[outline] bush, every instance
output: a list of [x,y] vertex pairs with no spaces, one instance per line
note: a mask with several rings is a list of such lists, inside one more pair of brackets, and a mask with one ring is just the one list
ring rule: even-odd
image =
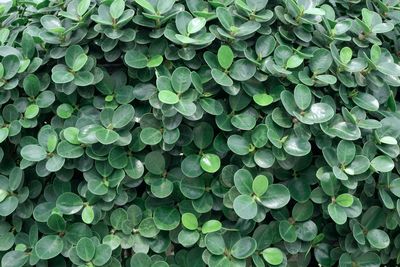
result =
[[111,0],[21,1],[1,0],[0,5],[0,254],[2,267],[41,266],[178,267],[305,266],[373,267],[382,265],[393,266],[400,262],[400,190],[399,163],[400,117],[395,96],[400,85],[399,45],[400,31],[400,4],[398,0],[208,0]]

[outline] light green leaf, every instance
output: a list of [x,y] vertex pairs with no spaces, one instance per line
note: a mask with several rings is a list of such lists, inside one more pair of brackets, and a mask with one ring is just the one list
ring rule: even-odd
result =
[[230,47],[225,45],[223,45],[219,48],[217,56],[218,57],[218,61],[221,67],[225,69],[229,69],[233,62],[234,56],[234,55]]
[[209,173],[214,173],[218,171],[220,167],[221,163],[220,159],[217,155],[209,153],[207,153],[202,156],[200,160],[200,165],[204,171],[208,172]]
[[274,265],[278,265],[282,263],[284,258],[283,252],[279,249],[277,248],[268,248],[264,250],[263,249],[262,254],[263,257],[269,264]]

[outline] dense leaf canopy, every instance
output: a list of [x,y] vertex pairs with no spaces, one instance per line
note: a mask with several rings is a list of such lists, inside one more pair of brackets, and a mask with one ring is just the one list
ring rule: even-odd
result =
[[24,1],[0,0],[0,258],[2,267],[44,266],[173,267],[319,266],[362,267],[394,266],[400,263],[400,165],[399,161],[400,115],[397,96],[400,83],[400,0],[42,0]]

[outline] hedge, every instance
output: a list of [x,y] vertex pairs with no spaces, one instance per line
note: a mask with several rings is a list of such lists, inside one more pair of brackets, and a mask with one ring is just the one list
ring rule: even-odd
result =
[[400,118],[396,96],[400,83],[400,0],[32,0],[0,0],[0,255],[2,267],[45,266],[170,267],[322,266],[359,267],[394,266],[400,263],[400,166],[399,162]]

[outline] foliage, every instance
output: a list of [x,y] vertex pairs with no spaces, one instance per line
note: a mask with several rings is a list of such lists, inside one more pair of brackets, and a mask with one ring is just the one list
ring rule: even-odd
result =
[[399,161],[400,119],[396,97],[400,82],[400,0],[111,0],[21,1],[1,0],[0,5],[0,257],[2,267],[45,266],[173,267],[308,266],[372,267],[384,265],[393,266],[400,263],[400,165]]

